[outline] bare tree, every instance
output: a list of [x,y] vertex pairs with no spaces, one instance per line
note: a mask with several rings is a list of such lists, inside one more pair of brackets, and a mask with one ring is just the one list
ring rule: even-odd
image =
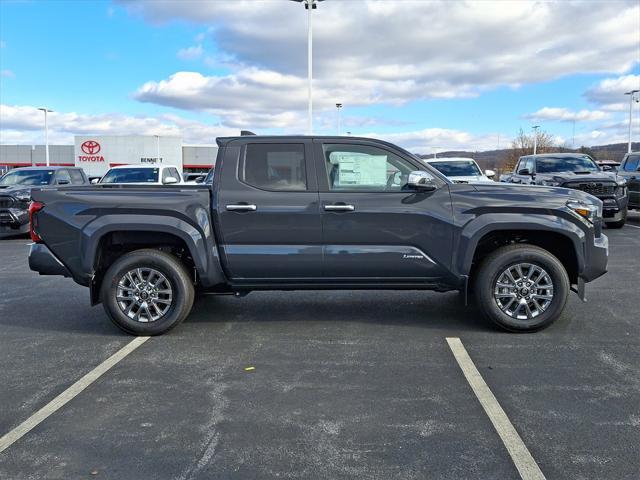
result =
[[[512,171],[519,157],[533,154],[534,139],[534,135],[526,135],[522,129],[520,129],[517,136],[512,142],[511,148],[507,155],[504,167],[506,171]],[[553,138],[552,135],[545,131],[537,130],[535,134],[537,137],[537,153],[548,153],[558,148],[553,142]]]

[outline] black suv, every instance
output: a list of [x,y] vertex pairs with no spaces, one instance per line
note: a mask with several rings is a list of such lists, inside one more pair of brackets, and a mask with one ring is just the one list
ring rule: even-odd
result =
[[572,153],[551,153],[544,154],[521,156],[512,174],[503,175],[499,181],[503,182],[530,185],[539,185],[561,187],[580,190],[599,198],[603,203],[603,220],[609,228],[620,228],[625,224],[627,215],[627,205],[629,200],[626,180],[612,171],[603,171],[589,155]]
[[618,174],[626,180],[629,193],[628,209],[633,209],[640,210],[640,152],[632,152],[625,155],[618,170]]
[[28,209],[31,198],[31,189],[51,185],[82,185],[90,183],[83,169],[71,167],[26,167],[12,170],[0,177],[0,235],[11,235],[28,233],[29,229]]

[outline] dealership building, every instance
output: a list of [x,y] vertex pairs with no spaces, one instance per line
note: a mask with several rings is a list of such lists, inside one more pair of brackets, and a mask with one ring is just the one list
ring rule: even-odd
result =
[[[142,136],[136,135],[116,136],[112,135],[104,136],[75,136],[74,145],[49,145],[49,163],[53,166],[74,166],[83,168],[89,177],[103,176],[110,167],[122,165],[175,165],[183,172],[204,173],[214,166],[218,148],[214,145],[183,145],[181,136]],[[45,145],[0,145],[0,170],[30,166],[46,166]]]

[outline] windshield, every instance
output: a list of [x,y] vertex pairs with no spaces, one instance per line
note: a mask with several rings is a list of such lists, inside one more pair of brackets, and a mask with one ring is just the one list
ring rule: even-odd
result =
[[1,178],[0,179],[0,185],[49,185],[54,173],[54,170],[15,170],[8,173]]
[[467,161],[455,161],[445,162],[447,161],[430,163],[431,165],[447,177],[466,176],[477,176],[482,175],[474,160],[469,160]]
[[214,172],[213,167],[208,173],[205,178],[203,182],[205,184],[211,184],[213,180],[213,176]]
[[599,169],[595,162],[588,157],[538,157],[536,160],[536,172],[539,173],[564,172],[588,172],[599,171]]
[[154,183],[158,182],[159,168],[123,168],[121,169],[112,169],[103,177],[100,183]]

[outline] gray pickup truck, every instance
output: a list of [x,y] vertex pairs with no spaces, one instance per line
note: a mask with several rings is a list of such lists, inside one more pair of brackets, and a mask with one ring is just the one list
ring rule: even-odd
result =
[[483,314],[503,328],[515,332],[539,330],[553,322],[563,311],[570,289],[584,298],[584,284],[606,273],[609,240],[602,232],[602,201],[578,190],[541,186],[526,187],[494,183],[454,184],[406,150],[382,141],[349,137],[276,137],[244,136],[218,139],[219,151],[212,183],[164,187],[109,185],[50,187],[34,190],[30,213],[33,244],[29,258],[31,269],[45,275],[64,275],[89,288],[92,305],[102,302],[108,315],[118,327],[131,334],[154,335],[166,332],[188,316],[196,293],[243,295],[255,290],[346,289],[397,289],[461,291],[464,304],[471,292]]

